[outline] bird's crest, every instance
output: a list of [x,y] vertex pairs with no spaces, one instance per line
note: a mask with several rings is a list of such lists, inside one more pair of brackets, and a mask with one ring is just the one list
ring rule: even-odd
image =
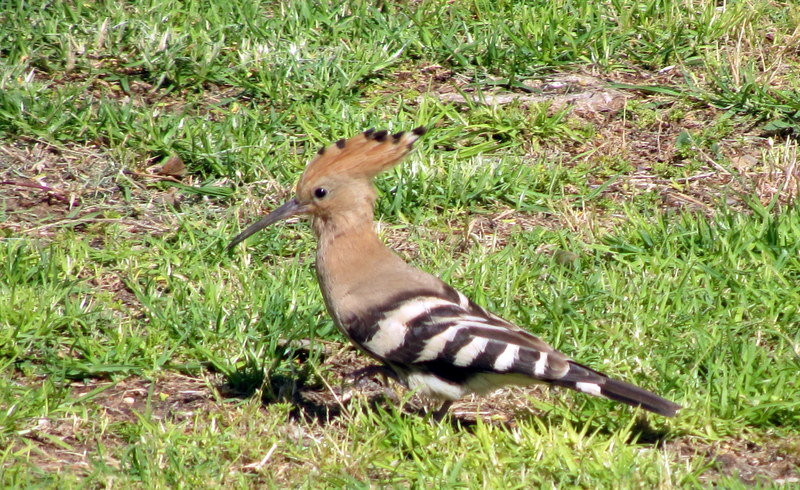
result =
[[302,187],[304,183],[314,181],[321,176],[337,174],[347,176],[354,179],[361,178],[370,179],[381,172],[390,168],[411,151],[415,141],[426,132],[426,128],[418,127],[411,131],[392,134],[385,130],[377,131],[370,129],[346,140],[342,138],[328,147],[320,149],[315,158],[309,163],[298,184],[298,188]]

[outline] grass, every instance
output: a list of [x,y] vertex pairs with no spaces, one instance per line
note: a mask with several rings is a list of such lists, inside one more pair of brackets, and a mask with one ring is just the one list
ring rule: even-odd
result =
[[[0,18],[0,480],[3,486],[426,486],[731,487],[796,483],[800,477],[800,406],[796,373],[800,364],[800,218],[796,136],[800,127],[798,33],[799,8],[792,3],[653,0],[522,2],[220,2],[154,0],[135,4],[7,1]],[[431,128],[407,163],[377,180],[379,234],[411,262],[444,278],[479,303],[532,331],[583,363],[661,393],[687,407],[675,420],[647,417],[608,401],[542,388],[511,390],[456,405],[451,423],[435,424],[419,412],[416,397],[401,411],[374,383],[355,391],[341,377],[366,361],[346,345],[325,311],[313,274],[313,237],[307,224],[295,222],[266,230],[232,256],[222,252],[229,238],[256,216],[286,199],[309,156],[321,146],[367,128],[408,129],[423,124]],[[559,97],[585,94],[622,102],[597,108],[558,105]],[[187,165],[188,177],[165,180],[156,167],[175,156]]]

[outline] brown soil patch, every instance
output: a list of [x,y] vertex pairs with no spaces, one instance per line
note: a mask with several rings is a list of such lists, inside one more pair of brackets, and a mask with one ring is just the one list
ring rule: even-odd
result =
[[[183,193],[167,184],[176,181],[191,187],[195,179],[192,175],[185,176],[185,168],[173,175],[161,170],[162,166],[146,160],[135,170],[112,157],[102,148],[92,145],[81,146],[71,145],[57,147],[41,141],[0,146],[0,210],[4,218],[0,225],[0,229],[46,239],[61,230],[70,229],[90,235],[94,246],[101,246],[104,239],[102,229],[111,225],[118,225],[125,233],[159,235],[175,229],[175,208],[202,200],[201,196]],[[174,156],[166,162],[174,166]]]
[[[745,436],[709,442],[687,437],[665,440],[665,433],[652,429],[643,417],[637,431],[637,444],[661,446],[677,460],[695,460],[699,458],[709,466],[700,478],[711,485],[723,477],[734,477],[746,484],[780,484],[800,482],[800,438],[783,438],[775,436],[752,438]],[[295,420],[289,423],[293,431],[309,437],[319,437],[325,431],[337,430],[346,420],[348,405],[355,399],[364,399],[372,406],[396,404],[405,391],[392,382],[387,385],[379,378],[362,380],[357,387],[348,380],[348,374],[373,363],[349,345],[334,342],[316,343],[324,352],[323,366],[329,381],[317,386],[295,385],[291,391]],[[531,406],[530,399],[538,399],[548,403],[554,403],[565,394],[560,390],[552,390],[543,386],[535,385],[523,388],[504,388],[486,397],[469,397],[455,403],[450,409],[449,423],[468,431],[479,417],[484,423],[503,425],[512,428],[521,419],[550,416]],[[406,402],[403,410],[413,416],[420,416],[439,407],[414,396]],[[305,340],[296,352],[301,352],[314,344]]]
[[[93,380],[73,383],[68,386],[70,397],[76,399],[76,403],[95,410],[94,415],[88,419],[74,415],[63,417],[40,418],[34,426],[20,433],[22,440],[15,443],[17,449],[28,448],[28,462],[46,471],[61,472],[67,470],[82,475],[90,466],[90,461],[100,458],[110,467],[119,467],[118,463],[109,450],[128,443],[123,437],[109,429],[110,425],[124,422],[137,423],[140,414],[156,420],[183,421],[189,430],[197,414],[224,410],[223,406],[217,400],[212,381],[207,378],[193,378],[171,372],[155,380],[139,378],[130,378],[116,382]],[[99,443],[107,449],[101,453],[97,451]]]
[[[574,72],[508,86],[498,82],[482,85],[473,81],[443,78],[438,85],[429,81],[430,90],[443,101],[454,104],[480,104],[498,106],[514,103],[525,105],[548,103],[551,111],[567,109],[576,124],[590,123],[597,129],[593,138],[577,143],[555,146],[544,141],[531,154],[532,159],[545,158],[599,169],[590,179],[590,184],[597,188],[613,177],[615,181],[603,189],[601,195],[619,202],[627,200],[634,194],[652,193],[665,208],[682,209],[710,214],[722,204],[740,211],[749,211],[746,196],[758,195],[763,205],[775,200],[784,206],[795,200],[800,192],[800,168],[797,164],[797,143],[791,140],[777,141],[752,126],[752,122],[738,123],[739,127],[715,129],[724,111],[699,104],[692,105],[642,90],[614,88],[619,85],[672,88],[683,75],[675,67],[656,73],[635,72],[607,74]],[[652,111],[652,122],[628,112],[632,102],[647,103],[657,108]],[[591,210],[595,219],[612,218],[601,210]],[[704,145],[714,142],[714,151]],[[610,171],[608,162],[618,162]],[[570,227],[569,219],[560,221]],[[703,141],[707,132],[710,142]]]
[[[634,96],[610,87],[607,83],[595,77],[575,73],[536,81],[527,81],[514,86],[493,85],[495,88],[489,90],[466,88],[460,93],[452,92],[441,92],[437,94],[441,100],[448,103],[461,104],[469,103],[496,106],[517,103],[524,107],[533,104],[548,103],[552,112],[569,108],[576,116],[588,116],[600,113],[615,114],[624,108],[626,100]],[[501,90],[503,88],[517,89],[515,91]]]
[[[171,213],[161,213],[154,209],[159,203],[163,205],[169,192],[148,192],[147,186],[124,174],[122,165],[106,155],[105,151],[93,146],[73,146],[57,147],[41,142],[34,142],[30,145],[7,145],[0,147],[0,202],[6,219],[1,226],[14,232],[41,237],[51,236],[58,229],[70,228],[81,231],[92,225],[120,224],[128,233],[162,233],[170,228],[165,222]],[[125,202],[120,184],[120,178],[131,188],[132,202]]]
[[797,484],[800,480],[800,438],[762,437],[750,439],[746,436],[710,443],[684,438],[669,442],[666,446],[668,450],[675,453],[681,459],[690,459],[701,458],[709,464],[709,468],[701,475],[701,479],[710,484],[725,476],[734,477],[749,485],[780,484]]
[[440,94],[453,93],[465,87],[471,82],[470,78],[462,75],[451,69],[435,64],[425,64],[411,70],[400,70],[387,77],[387,85],[382,89],[383,93],[392,94],[400,90],[415,90],[421,93],[436,93]]
[[594,138],[569,151],[583,156],[572,164],[595,166],[605,161],[625,162],[615,175],[596,176],[590,183],[595,187],[601,186],[613,178],[613,182],[602,191],[602,195],[620,203],[635,195],[646,193],[654,195],[665,209],[698,211],[710,215],[722,205],[744,212],[750,211],[746,199],[755,195],[766,207],[773,199],[782,205],[788,205],[796,199],[800,190],[800,168],[797,164],[797,143],[787,139],[781,146],[749,128],[742,128],[719,140],[716,154],[702,146],[693,146],[687,151],[694,156],[686,158],[675,144],[685,133],[698,134],[708,129],[721,114],[711,108],[690,111],[684,120],[678,122],[658,120],[650,124],[642,125],[625,119],[615,118],[602,125]]

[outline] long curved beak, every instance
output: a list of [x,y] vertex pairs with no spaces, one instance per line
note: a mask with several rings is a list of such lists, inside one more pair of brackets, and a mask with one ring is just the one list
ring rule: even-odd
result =
[[295,215],[305,213],[308,207],[302,205],[295,199],[291,199],[262,218],[251,225],[235,237],[226,248],[226,251],[230,251],[237,245],[252,235],[265,228],[279,221],[281,221]]

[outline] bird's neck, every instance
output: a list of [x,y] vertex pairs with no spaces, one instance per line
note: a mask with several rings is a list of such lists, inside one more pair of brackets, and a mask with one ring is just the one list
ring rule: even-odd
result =
[[379,239],[374,230],[373,212],[371,208],[342,213],[331,217],[316,216],[313,221],[313,227],[318,240],[317,257],[317,266],[320,279],[327,283],[331,277],[342,278],[349,278],[360,272],[364,272],[370,263],[381,260],[392,253]]
[[314,217],[313,227],[318,239],[316,266],[320,287],[330,313],[336,318],[344,312],[358,307],[349,303],[355,291],[370,287],[368,282],[374,283],[381,280],[375,278],[374,274],[389,265],[404,266],[395,262],[403,262],[381,242],[374,230],[372,208],[329,217]]

